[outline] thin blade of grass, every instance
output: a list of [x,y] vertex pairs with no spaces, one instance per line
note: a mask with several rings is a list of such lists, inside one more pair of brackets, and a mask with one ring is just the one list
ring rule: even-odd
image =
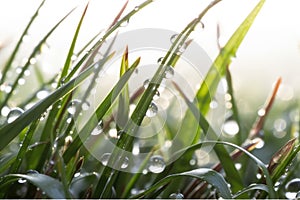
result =
[[2,85],[5,80],[6,76],[6,75],[12,64],[17,54],[21,45],[23,39],[26,34],[28,34],[28,31],[34,21],[38,15],[39,12],[45,1],[46,0],[43,0],[32,17],[31,18],[29,22],[24,30],[11,55],[5,65],[2,71],[2,76],[0,81],[0,85]]
[[257,15],[265,2],[265,0],[260,0],[256,6],[237,29],[231,37],[227,43],[222,49],[220,53],[215,60],[213,64],[209,70],[200,88],[197,93],[197,99],[199,104],[199,108],[201,108],[201,112],[206,115],[209,109],[209,105],[211,101],[211,98],[215,93],[220,80],[224,76],[226,71],[226,67],[230,65],[232,57],[234,57],[240,45],[253,23]]
[[268,193],[269,193],[268,187],[266,185],[262,184],[253,184],[249,185],[248,187],[246,187],[242,190],[238,192],[232,196],[233,199],[237,199],[238,198],[244,194],[246,194],[251,191],[254,191],[259,190],[264,191]]
[[146,195],[160,188],[169,183],[174,179],[181,177],[188,177],[200,179],[207,182],[217,189],[217,190],[220,194],[221,197],[227,199],[231,199],[232,197],[231,192],[226,181],[225,180],[222,176],[222,175],[209,168],[201,168],[181,173],[177,174],[173,174],[166,177],[166,178],[162,179],[150,187],[150,188],[143,192],[139,194],[132,197],[131,196],[132,199],[141,198]]
[[88,8],[89,2],[88,2],[83,12],[79,22],[76,29],[71,45],[69,49],[68,54],[66,58],[65,63],[60,76],[58,83],[58,87],[60,86],[61,82],[61,81],[67,74],[70,67],[72,63],[71,62],[77,40],[81,26],[85,16]]

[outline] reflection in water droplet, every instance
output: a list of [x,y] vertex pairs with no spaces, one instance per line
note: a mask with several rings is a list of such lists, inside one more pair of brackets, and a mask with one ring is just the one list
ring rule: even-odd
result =
[[18,108],[15,108],[11,109],[7,116],[7,121],[8,123],[12,123],[14,121],[24,112],[22,109],[17,107]]
[[36,96],[38,99],[42,99],[46,98],[49,94],[49,91],[45,90],[41,90],[37,92]]
[[100,120],[97,125],[91,133],[91,135],[98,135],[103,132],[103,122],[104,121]]
[[157,61],[157,62],[159,65],[163,63],[162,62],[164,58],[165,57],[160,57]]
[[75,178],[80,176],[80,172],[78,172],[74,174],[74,176]]
[[25,179],[18,179],[18,183],[23,184],[27,182],[27,180]]
[[266,113],[265,109],[262,108],[258,110],[257,114],[260,116],[264,116]]
[[183,199],[184,197],[184,195],[180,193],[174,193],[170,194],[169,198],[174,199]]
[[287,183],[285,187],[285,192],[286,190],[285,196],[289,199],[295,199],[300,190],[300,178],[296,178],[292,180]]
[[69,104],[68,108],[67,109],[67,110],[69,114],[74,115],[76,112],[77,106],[82,102],[79,100],[72,100]]
[[256,139],[255,137],[252,141],[253,143],[257,143],[256,147],[255,145],[256,149],[260,149],[263,148],[265,143],[264,140],[258,137]]
[[6,106],[4,106],[1,111],[1,115],[5,117],[7,117],[8,113],[9,115],[10,109],[10,108]]
[[229,120],[225,122],[222,128],[225,134],[227,134],[229,136],[235,136],[239,131],[239,127],[236,121],[234,120]]
[[89,102],[86,101],[82,103],[82,110],[86,111],[87,110],[91,107],[90,106]]
[[160,94],[158,90],[156,90],[154,97],[153,95],[153,100],[158,100],[160,96]]
[[146,116],[151,117],[149,118],[156,116],[157,112],[158,112],[158,108],[156,104],[153,102],[152,101],[146,113]]
[[163,172],[166,166],[164,160],[161,156],[157,155],[155,155],[151,157],[148,164],[148,170],[152,172],[153,173],[159,173]]
[[175,34],[171,36],[170,41],[172,43],[174,43],[178,35],[179,34]]
[[137,142],[135,142],[133,146],[132,153],[134,155],[138,155],[140,152],[139,143]]
[[113,128],[109,130],[108,135],[112,138],[118,138],[118,133],[117,129]]
[[143,86],[146,90],[149,85],[150,83],[150,80],[148,79],[146,79],[143,84]]
[[167,79],[169,79],[173,77],[174,75],[174,70],[172,66],[167,66],[164,77]]
[[110,158],[111,153],[110,155],[110,153],[105,153],[101,156],[100,161],[105,167],[107,165]]
[[123,169],[127,168],[129,164],[129,160],[128,157],[125,157],[121,166],[121,169]]

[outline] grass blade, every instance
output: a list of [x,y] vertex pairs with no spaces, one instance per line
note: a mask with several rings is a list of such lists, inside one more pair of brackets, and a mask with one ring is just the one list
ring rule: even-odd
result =
[[232,57],[234,57],[240,45],[254,21],[257,15],[265,2],[265,0],[260,0],[256,7],[252,11],[233,34],[227,43],[222,49],[220,53],[215,60],[213,64],[209,70],[196,96],[197,99],[202,112],[204,115],[207,114],[211,100],[211,96],[214,96],[215,93],[220,80],[222,76],[224,76],[226,71],[226,67],[230,65]]
[[238,192],[231,197],[234,199],[236,199],[242,195],[254,190],[259,190],[264,191],[268,193],[269,193],[268,187],[266,185],[262,184],[254,184],[250,185],[242,190]]
[[206,168],[201,168],[181,173],[177,174],[173,174],[166,177],[166,178],[162,179],[145,191],[135,196],[131,197],[131,198],[135,199],[137,198],[141,198],[150,193],[155,191],[156,190],[172,181],[173,179],[181,177],[188,177],[200,179],[209,183],[214,187],[215,187],[220,194],[221,197],[227,199],[231,199],[232,197],[230,189],[229,190],[228,185],[223,177],[219,173],[214,171],[214,170]]
[[[5,184],[7,184],[20,178],[25,179],[30,182],[34,185],[42,190],[48,197],[56,199],[64,199],[66,198],[63,187],[62,183],[55,179],[49,176],[42,174],[36,173],[33,173],[29,174],[12,174],[5,176],[6,181],[7,180]],[[5,185],[0,184],[3,186]]]

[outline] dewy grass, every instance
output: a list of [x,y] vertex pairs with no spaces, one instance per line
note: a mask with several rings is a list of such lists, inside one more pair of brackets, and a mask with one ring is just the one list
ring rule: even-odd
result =
[[[271,138],[270,133],[275,130],[267,125],[266,120],[272,121],[271,107],[274,103],[281,79],[278,80],[272,94],[265,107],[266,114],[258,117],[252,128],[247,127],[243,111],[239,107],[230,71],[230,63],[266,0],[260,0],[256,6],[237,29],[224,47],[220,47],[220,52],[211,66],[193,100],[188,97],[184,86],[172,81],[172,86],[166,85],[178,93],[187,107],[181,119],[173,117],[174,112],[173,99],[167,100],[170,105],[163,109],[169,121],[164,124],[162,118],[157,117],[163,125],[160,130],[151,124],[160,108],[153,100],[161,98],[167,88],[161,90],[165,80],[174,76],[177,65],[193,42],[189,37],[197,25],[202,23],[202,19],[220,0],[213,1],[177,35],[173,37],[173,41],[148,84],[141,85],[132,92],[130,86],[141,67],[143,56],[131,60],[131,46],[124,46],[124,53],[120,55],[114,45],[120,36],[115,32],[123,25],[154,1],[147,0],[124,15],[129,2],[126,1],[108,28],[91,38],[76,54],[75,50],[85,16],[89,12],[87,3],[80,17],[61,71],[57,72],[57,77],[48,79],[33,61],[46,41],[71,13],[66,15],[39,41],[13,83],[10,91],[0,91],[0,106],[2,110],[0,118],[0,198],[7,198],[205,198],[295,198],[299,193],[299,165],[294,160],[298,161],[299,141],[299,104],[295,103],[286,110],[277,111],[281,117],[290,116],[285,125],[288,133],[284,139]],[[229,139],[218,135],[216,130],[222,127],[212,127],[208,118],[211,102],[214,97],[220,80],[226,76],[231,106],[228,110],[232,113],[231,119],[237,121],[238,133]],[[16,104],[13,95],[17,92],[18,82],[24,75],[25,71],[33,67],[36,72],[31,74],[37,78],[39,86],[37,91]],[[108,64],[121,58],[118,78],[103,98],[91,97],[101,91],[93,91],[98,86],[102,86],[106,83],[100,79]],[[14,70],[12,64],[17,58],[22,40],[37,17],[45,1],[42,2],[29,22],[2,70],[0,89],[8,84],[8,72]],[[37,93],[54,84],[50,93],[36,103]],[[266,145],[276,143],[268,148],[258,149],[259,141],[263,141],[262,131],[266,132]],[[149,126],[157,135],[143,137],[144,126]],[[173,148],[176,144],[185,144],[187,139],[193,142],[179,149]],[[192,122],[200,126],[194,130],[189,129]],[[177,131],[171,124],[183,124]],[[215,154],[205,151],[207,146],[212,146],[212,150]],[[106,42],[113,37],[110,44],[103,50]],[[113,145],[113,149],[103,151],[108,145]],[[103,53],[101,58],[96,57],[101,49]],[[210,162],[203,163],[206,157],[211,158]],[[264,155],[272,155],[267,162]],[[92,108],[92,98],[97,99]],[[77,60],[73,63],[73,55],[77,56]],[[19,105],[15,110],[12,105]],[[29,103],[34,105],[28,108]],[[9,108],[9,113],[4,113]]]

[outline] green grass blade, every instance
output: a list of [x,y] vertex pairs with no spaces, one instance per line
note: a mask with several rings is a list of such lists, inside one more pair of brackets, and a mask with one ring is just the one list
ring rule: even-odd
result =
[[215,171],[211,169],[207,168],[200,168],[194,170],[181,173],[175,174],[170,175],[163,179],[162,179],[158,182],[145,191],[135,196],[130,197],[134,199],[139,198],[145,197],[144,196],[153,192],[163,186],[171,182],[173,179],[181,177],[188,177],[193,178],[200,179],[207,182],[217,189],[217,190],[220,194],[221,197],[227,199],[231,199],[232,197],[231,192],[228,186],[228,185],[222,175]]
[[28,130],[22,143],[22,145],[19,151],[15,161],[12,165],[10,169],[10,173],[17,173],[22,162],[25,157],[25,155],[28,149],[28,147],[31,141],[33,135],[39,123],[39,119],[33,122]]
[[[5,176],[6,182],[5,184],[16,180],[21,178],[24,179],[25,179],[30,182],[34,185],[42,190],[48,197],[56,199],[64,199],[66,198],[63,187],[62,183],[58,181],[58,180],[46,175],[37,173],[34,173],[30,174],[12,174]],[[1,185],[0,187],[1,189]]]
[[[139,57],[131,66],[128,70],[121,78],[118,82],[106,97],[103,101],[97,108],[95,112],[97,119],[102,119],[102,118],[106,113],[108,111],[112,104],[123,89],[129,79],[134,72],[135,68],[139,65],[140,59]],[[94,121],[95,120],[88,120],[88,123],[84,125],[84,127],[80,131],[64,154],[63,156],[65,164],[66,162],[67,164],[70,160],[75,154],[82,145],[85,140],[90,134],[96,125]]]
[[0,85],[2,85],[6,77],[6,75],[14,60],[21,45],[23,39],[26,34],[27,34],[30,27],[38,15],[39,12],[45,1],[46,0],[43,0],[39,6],[36,11],[27,25],[15,47],[11,55],[5,65],[2,71],[2,76],[0,81]]
[[67,55],[65,63],[60,76],[58,83],[58,87],[60,86],[61,82],[61,81],[67,74],[70,67],[72,63],[71,64],[72,57],[74,53],[75,45],[76,44],[80,29],[84,18],[86,14],[86,12],[88,8],[89,2],[88,2],[85,8],[78,24],[74,35],[73,38],[71,45],[69,49],[68,55]]
[[209,109],[209,105],[211,101],[211,97],[215,94],[217,87],[222,76],[224,76],[226,71],[226,67],[230,65],[232,57],[234,57],[241,43],[245,37],[248,31],[252,25],[255,19],[262,7],[266,0],[260,0],[256,7],[252,11],[237,29],[231,37],[227,43],[222,49],[220,53],[215,60],[213,64],[209,70],[197,94],[197,99],[199,104],[199,108],[201,108],[201,112],[205,115]]
[[249,185],[248,187],[246,187],[242,190],[238,192],[231,197],[234,199],[236,199],[244,194],[246,194],[251,191],[258,190],[264,191],[268,193],[269,193],[268,187],[266,185],[262,184],[253,184]]
[[44,37],[38,44],[34,49],[25,65],[23,66],[21,71],[18,75],[15,81],[13,82],[11,91],[8,93],[2,103],[1,102],[0,110],[6,105],[9,99],[10,98],[17,87],[18,85],[18,81],[24,74],[31,64],[31,59],[34,59],[36,55],[40,53],[40,50],[42,46],[50,36],[58,27],[75,9],[76,8],[74,8],[57,23]]
[[[0,129],[0,137],[3,138],[0,142],[0,150],[2,149],[12,140],[27,126],[33,121],[39,118],[41,114],[45,112],[47,108],[57,101],[62,97],[73,91],[76,88],[87,78],[94,72],[94,65],[93,65],[80,74],[77,78],[73,79],[53,92],[46,98],[40,101],[31,108],[23,113],[21,116],[11,123],[3,125]],[[104,58],[103,62],[107,62],[106,61],[107,58]]]

